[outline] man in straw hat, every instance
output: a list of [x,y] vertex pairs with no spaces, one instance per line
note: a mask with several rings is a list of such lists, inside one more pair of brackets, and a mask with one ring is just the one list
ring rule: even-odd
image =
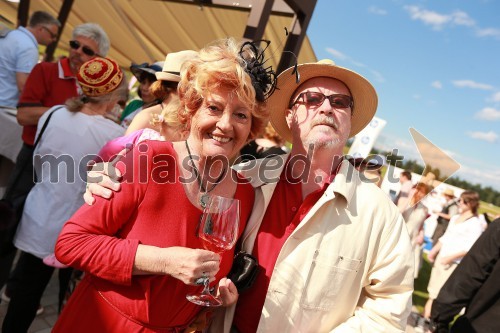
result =
[[348,138],[354,136],[370,122],[377,108],[377,95],[373,87],[365,78],[350,70],[337,66],[332,61],[326,60],[315,63],[303,64],[285,71],[278,77],[277,88],[268,101],[272,123],[278,133],[293,144],[290,154],[253,162],[252,168],[243,166],[241,171],[252,183],[256,189],[254,209],[241,240],[243,249],[257,257],[261,269],[251,289],[241,293],[236,307],[226,309],[225,315],[216,317],[211,329],[215,332],[403,332],[410,312],[413,287],[413,265],[409,237],[402,218],[396,207],[376,185],[362,180],[349,162],[342,157],[343,148]]
[[446,201],[441,211],[434,211],[435,214],[437,214],[437,224],[432,237],[432,241],[434,245],[438,242],[439,238],[443,235],[447,228],[450,220],[452,216],[459,213],[458,209],[457,200],[456,202],[454,191],[450,188],[448,188],[443,191],[442,195],[443,195]]

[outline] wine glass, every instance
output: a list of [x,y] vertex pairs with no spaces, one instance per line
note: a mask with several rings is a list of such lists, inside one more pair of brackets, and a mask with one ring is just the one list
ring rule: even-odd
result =
[[[236,242],[238,236],[239,222],[240,203],[238,199],[229,198],[218,196],[211,196],[209,201],[203,211],[198,229],[198,237],[200,238],[205,249],[221,254],[223,252],[232,248]],[[213,307],[222,305],[222,301],[219,297],[211,295],[209,287],[209,278],[204,276],[203,279],[204,288],[202,292],[197,294],[190,294],[186,296],[188,300],[196,304],[204,306],[211,306]]]

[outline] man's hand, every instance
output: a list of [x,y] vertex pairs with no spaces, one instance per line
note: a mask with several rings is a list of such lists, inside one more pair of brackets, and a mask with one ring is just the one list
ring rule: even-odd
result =
[[87,174],[87,179],[86,190],[83,197],[85,201],[88,205],[92,205],[95,201],[94,195],[95,195],[108,199],[112,196],[113,191],[115,192],[120,189],[120,181],[122,176],[119,170],[115,166],[118,161],[130,150],[125,147],[111,162],[103,163],[95,163]]

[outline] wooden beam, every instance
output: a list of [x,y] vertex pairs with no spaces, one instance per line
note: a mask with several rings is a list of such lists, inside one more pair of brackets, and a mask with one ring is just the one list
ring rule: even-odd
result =
[[268,22],[274,2],[274,0],[267,0],[265,1],[260,1],[256,3],[252,6],[245,30],[242,38],[253,41],[261,40]]
[[58,19],[61,23],[61,28],[60,26],[59,32],[55,41],[49,45],[47,47],[45,53],[44,60],[47,61],[53,61],[54,57],[54,53],[57,47],[59,40],[68,18],[70,11],[71,11],[74,0],[64,0],[59,13],[58,15]]
[[278,74],[295,64],[297,60],[303,40],[306,35],[307,28],[312,16],[317,0],[284,0],[290,7],[296,11],[284,48],[280,61],[277,68],[277,72]]
[[29,13],[30,4],[30,0],[20,0],[18,8],[17,22],[16,27],[17,27],[21,26],[26,27],[28,23]]

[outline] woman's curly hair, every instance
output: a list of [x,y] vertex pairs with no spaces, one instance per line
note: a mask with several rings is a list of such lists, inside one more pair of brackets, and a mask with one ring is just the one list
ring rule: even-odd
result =
[[[178,86],[178,92],[181,103],[179,111],[179,120],[188,127],[192,118],[202,104],[206,92],[221,88],[231,89],[240,101],[244,103],[251,111],[252,122],[249,140],[258,136],[263,132],[269,117],[269,113],[266,107],[266,99],[275,88],[275,74],[270,68],[264,69],[262,50],[252,43],[238,43],[233,37],[214,42],[201,50],[197,58],[184,62],[181,71],[181,80]],[[266,74],[268,78],[264,78]]]

